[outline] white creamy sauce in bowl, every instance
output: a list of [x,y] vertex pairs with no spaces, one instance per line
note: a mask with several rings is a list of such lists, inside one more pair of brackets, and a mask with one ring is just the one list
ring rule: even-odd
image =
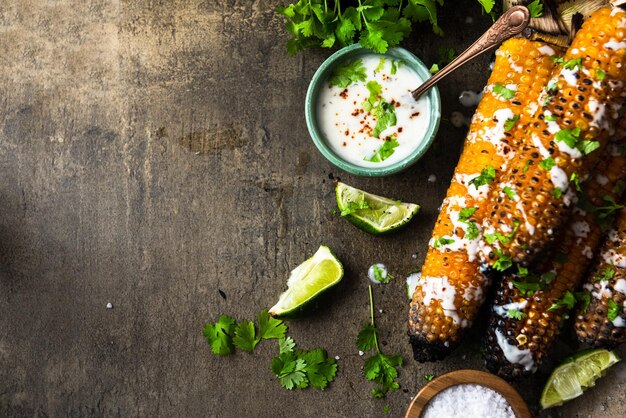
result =
[[[366,77],[355,80],[345,87],[333,85],[329,82],[321,89],[316,100],[318,127],[328,146],[339,158],[355,165],[368,168],[388,166],[403,160],[410,156],[424,139],[429,126],[430,104],[426,94],[416,102],[410,93],[423,82],[422,78],[413,70],[401,61],[388,56],[373,54],[364,54],[359,57],[339,64],[344,65],[360,60]],[[373,95],[372,90],[381,92]]]

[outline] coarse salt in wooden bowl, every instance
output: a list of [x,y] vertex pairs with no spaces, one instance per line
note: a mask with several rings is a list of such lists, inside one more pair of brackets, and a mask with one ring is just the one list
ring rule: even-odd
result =
[[468,370],[470,369],[451,372],[441,376],[431,381],[421,389],[412,401],[406,413],[405,418],[421,418],[429,402],[446,389],[463,384],[478,385],[494,391],[501,395],[506,401],[517,418],[532,418],[527,405],[517,391],[508,383],[504,380],[492,374],[477,370]]

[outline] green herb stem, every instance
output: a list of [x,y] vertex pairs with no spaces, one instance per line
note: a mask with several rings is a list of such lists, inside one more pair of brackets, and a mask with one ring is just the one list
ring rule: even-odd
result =
[[[371,323],[372,327],[375,327],[374,312],[374,306],[373,297],[372,286],[368,285],[369,294],[370,308]],[[377,337],[377,332],[374,332],[374,336],[375,346],[378,353],[381,354]]]

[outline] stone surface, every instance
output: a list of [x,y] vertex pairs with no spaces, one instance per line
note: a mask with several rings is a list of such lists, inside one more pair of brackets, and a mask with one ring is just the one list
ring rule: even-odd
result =
[[[406,335],[407,305],[403,277],[421,264],[431,229],[458,155],[464,132],[444,122],[434,146],[414,168],[403,174],[377,179],[356,178],[336,170],[317,152],[309,138],[302,113],[307,83],[329,51],[308,51],[292,58],[285,54],[283,20],[272,11],[278,2],[242,0],[4,0],[0,6],[0,195],[0,416],[112,416],[305,417],[382,416],[387,403],[393,416],[402,416],[414,393],[424,384],[423,376],[463,368],[481,368],[478,328],[462,349],[444,362],[423,365],[413,362]],[[277,349],[274,342],[261,343],[252,356],[242,352],[224,359],[212,355],[202,335],[203,324],[226,312],[240,319],[251,318],[275,302],[290,270],[315,251],[320,243],[328,244],[344,262],[348,274],[323,309],[305,320],[289,322],[290,334],[302,348],[325,347],[331,356],[339,356],[339,374],[328,390],[285,391],[273,377],[268,364]],[[407,361],[399,378],[402,388],[384,400],[374,400],[361,373],[362,360],[353,342],[360,326],[368,320],[367,269],[374,260],[387,264],[398,280],[375,290],[376,306],[384,311],[377,316],[384,352],[402,354]],[[356,187],[422,204],[423,211],[405,231],[391,237],[375,238],[360,232],[332,213],[335,206],[331,177],[339,177]],[[462,48],[490,24],[475,4],[460,9],[448,5],[441,20],[447,36],[437,39],[425,27],[406,45],[428,64],[436,57],[438,45]],[[624,416],[626,368],[619,366],[585,396],[545,416]],[[455,97],[464,89],[480,90],[486,80],[489,57],[483,56],[440,84],[445,118],[461,108]],[[546,371],[518,386],[528,401],[535,402]],[[473,16],[475,24],[464,24],[467,13]]]

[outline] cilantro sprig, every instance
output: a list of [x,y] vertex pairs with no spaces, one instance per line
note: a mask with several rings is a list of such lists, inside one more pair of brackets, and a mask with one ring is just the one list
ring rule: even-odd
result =
[[381,352],[378,340],[377,331],[374,319],[374,305],[371,284],[369,287],[370,315],[370,323],[364,324],[357,336],[356,344],[359,350],[366,352],[375,349],[375,353],[366,359],[363,368],[363,375],[367,380],[375,382],[379,386],[372,388],[371,393],[377,398],[383,398],[388,392],[396,390],[400,387],[396,380],[398,376],[398,369],[403,363],[402,357],[398,355],[394,356],[386,355]]
[[608,281],[610,280],[614,277],[616,272],[614,268],[612,267],[607,267],[599,274],[601,275],[594,276],[592,280],[594,282]]
[[620,312],[620,305],[617,303],[612,299],[608,299],[607,303],[608,303],[607,319],[610,321],[614,321],[619,316]]
[[469,181],[468,185],[474,185],[477,190],[481,185],[491,184],[495,180],[496,172],[495,168],[489,165],[481,170],[480,175],[474,178]]
[[322,349],[304,350],[294,349],[296,344],[290,337],[279,340],[279,355],[271,360],[271,368],[283,387],[289,390],[296,389],[304,389],[310,386],[320,389],[325,389],[334,378],[337,371],[337,367],[336,360],[328,357],[326,351]]
[[435,239],[433,244],[433,248],[437,249],[442,247],[443,246],[454,243],[455,241],[454,239],[443,237],[439,237]]
[[506,120],[504,124],[504,128],[505,132],[508,132],[513,129],[517,121],[519,120],[520,116],[518,115],[514,115],[513,117]]
[[529,274],[528,269],[518,265],[518,275],[525,279],[522,281],[512,281],[513,286],[519,291],[522,296],[531,296],[538,291],[545,289],[556,277],[556,273],[553,271],[549,271],[542,274]]
[[225,356],[233,353],[235,347],[243,351],[252,352],[261,340],[268,339],[278,339],[279,355],[271,360],[271,368],[283,387],[290,390],[295,388],[302,389],[310,386],[323,389],[334,379],[337,369],[336,360],[328,357],[325,351],[320,348],[308,351],[295,349],[296,343],[291,337],[286,336],[287,328],[283,321],[271,317],[266,309],[258,315],[258,327],[251,321],[243,321],[236,323],[235,319],[227,315],[222,315],[215,324],[207,323],[204,328],[203,332],[214,354]]
[[527,314],[522,311],[517,309],[508,309],[506,313],[506,316],[512,319],[518,320],[522,320],[526,315]]
[[344,88],[355,82],[361,81],[365,81],[367,76],[365,67],[362,59],[357,59],[353,61],[346,62],[334,68],[333,72],[329,80],[329,85]]
[[581,128],[575,128],[573,129],[563,129],[556,133],[555,137],[555,141],[565,143],[569,147],[574,149],[578,149],[581,153],[585,155],[589,154],[594,151],[600,147],[600,143],[597,141],[581,140],[580,136],[581,134]]
[[283,321],[275,319],[269,315],[267,310],[263,310],[258,316],[258,334],[256,331],[255,324],[251,321],[242,321],[236,324],[236,320],[227,315],[222,315],[215,324],[209,323],[205,325],[203,333],[212,349],[215,354],[222,355],[227,355],[232,353],[234,347],[248,352],[252,352],[261,339],[275,339],[284,338],[287,328]]
[[566,308],[567,310],[571,310],[576,304],[577,300],[575,294],[570,291],[567,291],[562,298],[553,303],[547,311],[552,311],[557,310],[562,308]]

